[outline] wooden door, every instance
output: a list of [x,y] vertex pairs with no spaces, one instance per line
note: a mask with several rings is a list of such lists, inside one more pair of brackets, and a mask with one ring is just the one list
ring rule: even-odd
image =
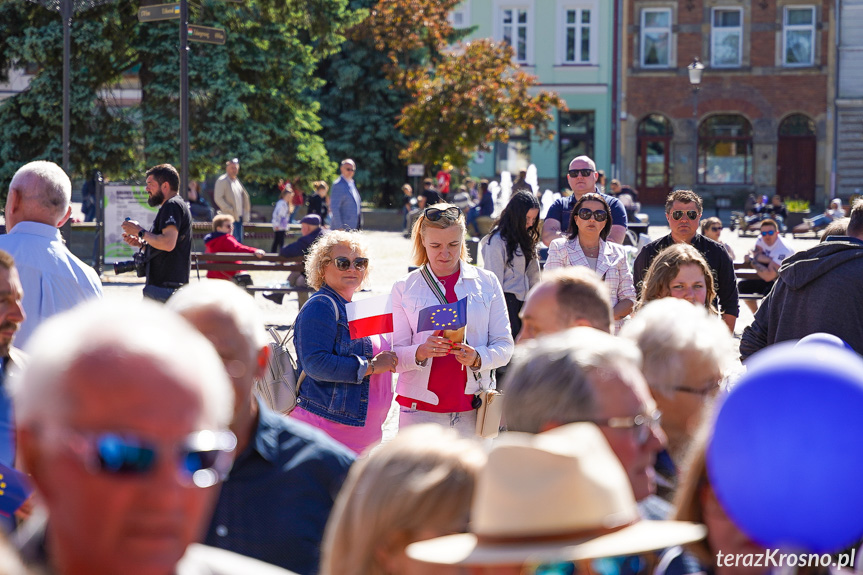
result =
[[815,175],[816,161],[816,136],[780,136],[778,141],[777,160],[777,193],[784,197],[792,197],[810,201],[814,201],[816,179]]

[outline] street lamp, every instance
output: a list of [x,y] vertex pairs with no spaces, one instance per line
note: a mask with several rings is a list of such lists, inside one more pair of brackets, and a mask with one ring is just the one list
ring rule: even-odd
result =
[[693,117],[697,119],[698,115],[697,111],[698,109],[698,95],[702,78],[702,74],[705,67],[701,62],[698,57],[694,57],[692,63],[687,66],[689,76],[689,80],[693,90],[694,98],[694,108]]

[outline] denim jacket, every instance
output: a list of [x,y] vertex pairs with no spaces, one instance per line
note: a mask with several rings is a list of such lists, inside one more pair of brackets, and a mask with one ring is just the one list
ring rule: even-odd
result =
[[[309,412],[331,421],[351,426],[361,427],[365,424],[369,398],[369,377],[364,375],[372,355],[372,344],[368,337],[352,340],[350,336],[345,308],[346,300],[327,285],[323,285],[303,306],[295,322],[295,340],[299,369],[305,371],[306,376],[301,385],[297,405]],[[335,302],[339,312],[337,322],[332,304],[325,295]]]

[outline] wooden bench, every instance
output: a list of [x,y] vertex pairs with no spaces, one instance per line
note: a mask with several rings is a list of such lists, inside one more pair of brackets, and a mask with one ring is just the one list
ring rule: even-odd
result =
[[[211,253],[193,252],[191,255],[192,271],[236,271],[249,272],[262,271],[303,272],[303,257],[284,258],[276,254],[265,254],[259,257],[251,253]],[[276,287],[270,286],[258,286],[250,285],[242,287],[250,294],[261,293],[285,294],[292,293],[297,293],[300,307],[315,290],[311,287],[283,286]]]
[[[760,279],[756,270],[743,262],[734,262],[735,274],[738,284],[741,280]],[[739,293],[738,296],[740,300],[760,300],[765,296],[761,294],[749,294]]]

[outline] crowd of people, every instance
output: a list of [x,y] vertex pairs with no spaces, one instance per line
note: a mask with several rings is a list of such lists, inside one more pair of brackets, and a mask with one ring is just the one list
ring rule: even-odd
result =
[[[145,301],[121,307],[103,300],[99,277],[66,249],[57,230],[70,216],[71,183],[61,168],[49,162],[27,163],[11,179],[6,211],[7,234],[0,236],[0,453],[2,528],[0,575],[22,573],[167,575],[171,573],[316,574],[607,574],[768,573],[744,558],[776,550],[828,555],[841,564],[863,541],[863,523],[855,505],[819,505],[837,478],[804,444],[786,445],[776,426],[801,424],[774,395],[777,382],[809,391],[807,426],[826,430],[837,412],[863,408],[863,200],[814,247],[795,253],[781,240],[777,220],[762,219],[759,239],[744,261],[758,277],[737,283],[734,261],[711,222],[702,227],[703,200],[691,190],[674,190],[664,205],[670,233],[645,245],[631,263],[623,245],[628,205],[601,190],[594,160],[580,155],[568,165],[569,194],[556,201],[541,222],[539,201],[530,189],[518,188],[480,243],[480,262],[470,262],[466,240],[487,193],[464,203],[445,168],[436,178],[449,203],[430,185],[411,209],[411,269],[392,286],[383,329],[357,336],[352,325],[357,293],[368,286],[378,257],[365,241],[354,160],[344,159],[334,185],[314,184],[320,207],[301,218],[302,238],[284,246],[295,194],[286,184],[274,213],[275,251],[305,261],[294,280],[313,292],[296,317],[293,339],[298,377],[295,405],[279,414],[255,390],[272,365],[264,318],[253,297],[224,274],[189,284],[191,213],[178,193],[179,175],[167,163],[147,170],[148,203],[159,210],[150,229],[131,219],[122,223],[125,243],[139,249]],[[207,249],[264,254],[240,243],[248,211],[236,158],[227,163]],[[764,297],[738,344],[734,336],[740,294]],[[742,500],[763,483],[775,516],[740,512]],[[820,508],[836,528],[829,539],[805,510]],[[25,472],[21,499],[9,508],[15,467]],[[807,464],[805,481],[772,460]],[[398,431],[385,439],[384,425],[395,409]],[[810,563],[798,573],[828,573],[827,565]],[[791,540],[772,525],[799,528]],[[735,457],[747,458],[748,468],[735,468]],[[741,393],[755,397],[740,408]]]

